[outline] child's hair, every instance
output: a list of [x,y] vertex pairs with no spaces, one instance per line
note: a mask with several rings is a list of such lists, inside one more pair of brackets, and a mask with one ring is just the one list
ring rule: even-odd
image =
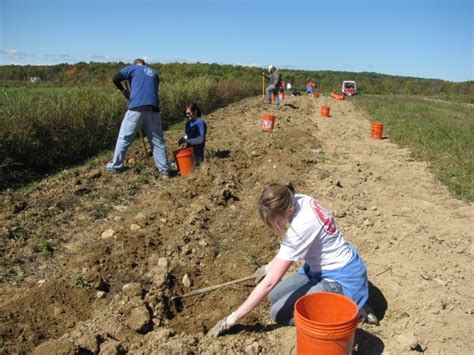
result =
[[277,217],[282,216],[295,205],[295,189],[291,183],[269,183],[263,190],[260,197],[258,205],[259,213],[265,224],[271,229],[279,233],[283,232],[282,227],[277,224]]
[[201,115],[201,111],[195,102],[190,104],[186,105],[186,110],[191,110],[191,111],[196,113],[196,117],[200,117]]

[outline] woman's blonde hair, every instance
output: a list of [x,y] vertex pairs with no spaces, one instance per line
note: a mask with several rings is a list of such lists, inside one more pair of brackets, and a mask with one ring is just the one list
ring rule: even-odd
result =
[[266,225],[271,229],[279,233],[284,232],[284,226],[279,226],[277,222],[278,217],[283,217],[290,209],[294,207],[295,201],[295,189],[291,183],[269,183],[263,190],[260,197],[258,205],[259,214]]

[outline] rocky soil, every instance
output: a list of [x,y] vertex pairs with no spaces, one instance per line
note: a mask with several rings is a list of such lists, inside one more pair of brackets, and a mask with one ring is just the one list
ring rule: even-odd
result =
[[[69,169],[22,190],[2,192],[0,207],[1,238],[0,243],[0,352],[6,354],[26,353],[43,354],[121,354],[179,353],[188,354],[295,354],[295,328],[274,325],[268,315],[268,303],[264,302],[229,333],[216,339],[205,337],[206,331],[240,304],[252,290],[252,281],[237,284],[202,295],[172,302],[170,297],[252,274],[259,266],[271,260],[278,247],[278,236],[271,234],[257,217],[256,202],[262,187],[270,181],[291,180],[299,192],[317,197],[334,215],[346,238],[358,248],[367,264],[371,286],[369,301],[380,320],[380,326],[360,324],[356,334],[357,354],[399,354],[425,351],[429,354],[466,354],[474,352],[473,242],[474,210],[472,204],[456,200],[430,172],[427,162],[413,160],[408,149],[401,149],[386,136],[381,140],[370,140],[369,116],[356,108],[352,99],[341,101],[328,98],[286,97],[280,109],[264,105],[260,97],[248,99],[206,115],[209,128],[206,161],[189,176],[158,180],[151,159],[145,156],[140,141],[129,152],[129,169],[118,175],[103,171],[108,156],[100,157],[84,165]],[[263,132],[261,118],[264,113],[276,115],[276,126],[271,133]],[[167,131],[166,137],[171,154],[181,131]],[[320,118],[319,110],[322,104],[331,106],[331,118]]]

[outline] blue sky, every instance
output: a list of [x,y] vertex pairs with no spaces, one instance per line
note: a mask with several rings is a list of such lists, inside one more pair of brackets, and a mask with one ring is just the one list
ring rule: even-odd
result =
[[367,71],[387,74],[459,81],[474,80],[473,73],[474,47],[473,0],[261,0],[58,0],[0,0],[0,64],[48,64],[85,62],[120,61],[129,62],[138,57],[145,57],[148,61],[165,63],[178,61],[249,65],[266,67],[270,64],[283,68],[318,70]]

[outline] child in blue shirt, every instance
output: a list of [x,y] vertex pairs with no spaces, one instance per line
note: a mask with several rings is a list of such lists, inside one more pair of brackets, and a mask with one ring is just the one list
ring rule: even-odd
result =
[[201,116],[201,111],[195,103],[186,106],[185,113],[188,120],[187,121],[185,127],[185,136],[181,137],[178,141],[178,145],[186,144],[187,147],[192,147],[194,152],[194,158],[197,165],[201,163],[204,159],[205,139],[206,141],[207,126],[205,121]]

